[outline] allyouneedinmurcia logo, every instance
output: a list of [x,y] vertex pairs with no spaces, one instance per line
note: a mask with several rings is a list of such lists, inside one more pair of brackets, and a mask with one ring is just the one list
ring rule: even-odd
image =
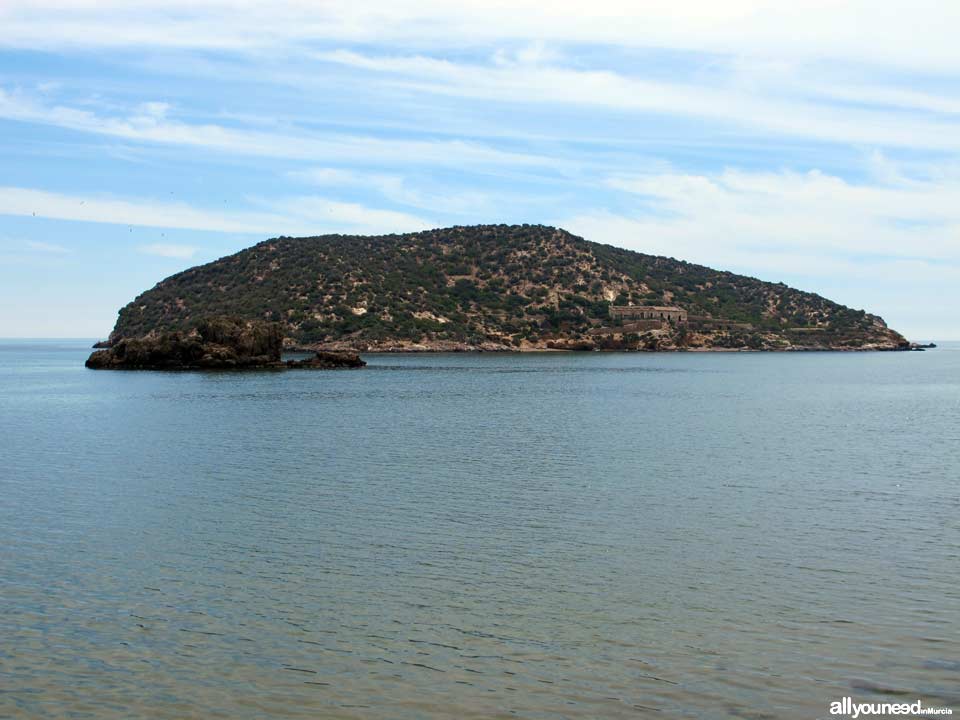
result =
[[841,700],[831,702],[829,711],[831,716],[847,716],[855,719],[866,716],[902,715],[911,716],[949,716],[953,714],[951,707],[929,707],[924,705],[920,699],[912,703],[856,703],[849,697],[845,697]]

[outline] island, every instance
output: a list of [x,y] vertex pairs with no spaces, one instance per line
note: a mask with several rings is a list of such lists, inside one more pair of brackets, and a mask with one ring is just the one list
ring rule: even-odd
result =
[[[273,237],[239,252],[170,276],[123,307],[107,343],[112,354],[91,361],[108,367],[123,346],[123,357],[140,352],[137,339],[162,333],[193,333],[204,318],[225,316],[274,324],[283,348],[325,352],[621,350],[642,351],[683,351],[910,350],[911,344],[876,315],[844,306],[816,294],[668,257],[650,255],[585,240],[561,229],[540,225],[478,225],[382,236]],[[273,349],[268,361],[259,344],[243,356],[224,355],[224,362],[257,366],[280,362]],[[220,350],[188,350],[189,364],[220,362]],[[201,328],[199,340],[173,335],[162,342],[189,343],[206,340]]]
[[279,323],[220,316],[203,319],[188,331],[153,331],[137,338],[124,338],[92,353],[84,365],[92,369],[165,370],[319,369],[350,368],[364,367],[366,363],[356,353],[315,351],[310,358],[282,360],[283,330]]

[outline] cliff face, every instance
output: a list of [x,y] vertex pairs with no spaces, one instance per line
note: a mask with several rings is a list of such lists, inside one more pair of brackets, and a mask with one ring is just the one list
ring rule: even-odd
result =
[[[411,234],[369,237],[335,235],[306,238],[276,238],[208,264],[195,267],[164,280],[121,310],[111,341],[159,330],[185,330],[202,317],[224,314],[278,322],[289,345],[364,350],[503,350],[561,348],[688,349],[894,349],[907,345],[903,337],[888,328],[879,317],[845,307],[814,294],[665,257],[652,256],[593,243],[552,227],[500,225],[452,228]],[[665,305],[681,307],[692,316],[689,324],[639,329],[610,320],[610,304]]]

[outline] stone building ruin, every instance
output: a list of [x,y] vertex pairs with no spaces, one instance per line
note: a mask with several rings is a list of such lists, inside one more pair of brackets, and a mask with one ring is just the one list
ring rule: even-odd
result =
[[687,311],[675,306],[621,306],[611,305],[610,310],[610,317],[621,324],[638,321],[654,321],[663,324],[686,324],[688,319]]

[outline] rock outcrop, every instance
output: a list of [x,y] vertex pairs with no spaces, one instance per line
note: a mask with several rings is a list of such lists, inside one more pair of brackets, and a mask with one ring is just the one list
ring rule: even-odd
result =
[[366,362],[361,359],[356,352],[342,352],[316,351],[313,357],[300,360],[289,360],[284,363],[285,368],[308,368],[325,369],[348,368],[357,368],[365,366]]
[[576,351],[580,352],[597,350],[595,343],[588,340],[561,340],[559,341],[549,341],[545,344],[547,348],[553,350]]
[[318,352],[311,359],[284,361],[281,357],[283,342],[283,327],[276,323],[230,317],[214,317],[202,320],[190,331],[155,332],[139,338],[123,338],[106,349],[94,351],[85,363],[86,367],[94,369],[133,369],[156,370],[292,368],[308,368],[325,369],[363,367],[366,363],[355,353],[334,353]]

